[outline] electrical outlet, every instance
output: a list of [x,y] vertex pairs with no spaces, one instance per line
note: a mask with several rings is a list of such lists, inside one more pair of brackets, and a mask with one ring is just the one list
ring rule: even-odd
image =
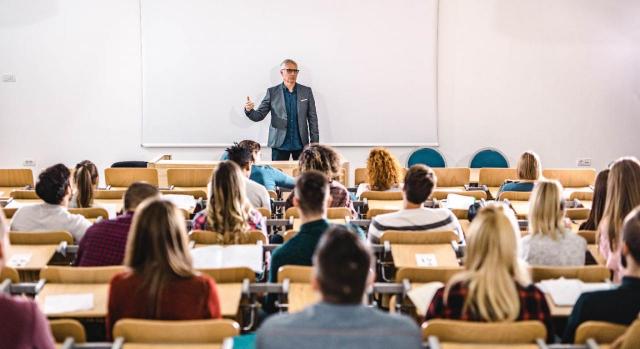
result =
[[592,159],[590,158],[581,158],[583,159],[578,159],[577,164],[578,167],[591,167],[592,161]]
[[16,76],[13,74],[3,74],[2,77],[2,82],[16,82]]
[[36,165],[36,164],[35,160],[26,159],[28,160],[24,160],[23,165],[25,167],[35,167]]

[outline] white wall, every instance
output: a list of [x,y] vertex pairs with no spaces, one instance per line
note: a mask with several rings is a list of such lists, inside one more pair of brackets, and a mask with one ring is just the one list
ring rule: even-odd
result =
[[[475,149],[486,146],[495,146],[505,151],[513,163],[521,150],[532,149],[539,153],[545,167],[574,166],[578,158],[589,157],[597,169],[621,155],[640,155],[640,76],[640,2],[633,0],[520,0],[441,0],[439,26],[439,138],[442,150],[451,166],[466,166]],[[0,83],[0,167],[21,166],[24,159],[35,159],[38,169],[60,161],[70,165],[85,158],[92,159],[102,168],[114,161],[130,159],[149,159],[158,154],[169,153],[180,159],[215,159],[222,149],[145,149],[140,147],[141,118],[139,16],[138,2],[130,0],[36,0],[22,1],[0,0],[0,74],[15,73],[17,83]],[[341,153],[356,166],[363,165],[367,152],[365,148],[343,148]],[[395,152],[403,162],[411,149],[396,147]]]

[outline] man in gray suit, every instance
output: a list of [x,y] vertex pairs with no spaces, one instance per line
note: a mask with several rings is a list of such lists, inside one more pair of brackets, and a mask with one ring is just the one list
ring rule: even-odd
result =
[[281,64],[280,73],[283,79],[283,83],[269,88],[257,110],[254,109],[255,105],[248,96],[245,106],[245,113],[248,118],[255,122],[262,121],[271,111],[271,121],[268,139],[268,146],[272,148],[272,160],[289,160],[290,156],[297,160],[304,146],[310,143],[319,143],[318,123],[315,103],[311,88],[295,83],[299,72],[297,63],[290,59],[285,59]]

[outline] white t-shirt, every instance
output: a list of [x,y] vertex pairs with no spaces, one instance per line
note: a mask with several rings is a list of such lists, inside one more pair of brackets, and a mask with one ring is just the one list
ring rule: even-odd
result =
[[252,180],[245,178],[246,190],[247,198],[248,200],[254,208],[258,208],[262,207],[266,208],[270,210],[271,208],[270,197],[268,192],[266,188],[260,184]]
[[11,224],[11,231],[47,231],[56,230],[67,231],[71,233],[76,241],[79,242],[88,228],[93,224],[83,216],[78,214],[72,214],[68,212],[67,208],[60,205],[54,205],[46,203],[42,203],[20,207],[14,215]]
[[443,208],[434,209],[421,207],[416,209],[403,209],[397,212],[379,215],[373,218],[369,227],[368,234],[368,239],[373,243],[379,243],[379,239],[383,232],[388,230],[401,231],[422,231],[426,230],[437,231],[453,230],[458,236],[460,242],[464,243],[464,234],[457,218],[449,209]]

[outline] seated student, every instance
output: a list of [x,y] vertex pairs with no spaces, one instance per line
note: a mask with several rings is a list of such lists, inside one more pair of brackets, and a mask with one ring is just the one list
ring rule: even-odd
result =
[[193,227],[194,230],[209,230],[219,233],[220,244],[236,244],[245,243],[247,238],[246,233],[250,230],[260,230],[266,235],[266,225],[263,217],[260,212],[253,208],[246,198],[245,188],[243,184],[246,180],[237,165],[229,160],[219,164],[212,177],[211,192],[207,208],[195,215]]
[[249,178],[254,161],[253,160],[253,156],[251,152],[245,148],[242,148],[237,144],[227,149],[229,160],[233,162],[241,168],[243,175],[243,180],[246,191],[247,198],[250,204],[257,208],[263,207],[264,208],[271,209],[271,202],[269,194],[266,188],[260,184],[250,179]]
[[90,227],[92,223],[81,215],[69,213],[67,209],[71,195],[70,172],[68,168],[62,164],[58,164],[44,170],[39,176],[36,186],[36,193],[45,203],[24,206],[17,210],[13,217],[11,225],[11,230],[16,231],[36,231],[57,230],[67,231],[71,233],[76,241],[80,241],[86,230]]
[[565,213],[564,202],[562,198],[563,189],[558,181],[542,180],[536,184],[529,201],[530,210],[529,215],[529,234],[522,238],[522,258],[531,265],[562,266],[580,266],[585,264],[587,244],[585,239],[571,231],[565,224]]
[[505,181],[505,182],[499,189],[498,196],[503,192],[509,191],[528,192],[532,191],[536,180],[538,180],[541,176],[541,164],[538,155],[530,150],[521,154],[517,164],[517,179],[515,180],[510,179]]
[[123,262],[127,240],[134,212],[140,203],[146,199],[152,197],[160,197],[160,193],[156,187],[147,183],[137,182],[130,185],[124,195],[124,204],[125,212],[114,219],[98,222],[89,228],[80,242],[76,258],[74,264],[78,266],[98,266],[121,265]]
[[403,231],[421,231],[426,230],[437,231],[452,230],[458,235],[459,241],[464,242],[464,235],[461,227],[455,215],[449,209],[443,208],[431,209],[433,208],[425,208],[423,204],[431,194],[436,186],[437,179],[433,170],[424,165],[419,164],[411,167],[407,172],[405,176],[403,190],[403,207],[400,211],[386,214],[379,215],[373,218],[369,227],[368,235],[369,239],[372,243],[379,243],[380,237],[384,231],[388,230]]
[[97,168],[90,160],[84,160],[76,165],[73,177],[73,181],[75,189],[69,204],[69,208],[86,208],[94,206],[94,192],[99,182],[99,176]]
[[530,283],[528,272],[518,260],[518,240],[520,234],[514,214],[510,209],[496,203],[482,208],[471,224],[466,257],[464,263],[465,271],[454,276],[445,287],[439,289],[434,296],[426,314],[426,320],[438,318],[474,321],[501,322],[505,321],[538,320],[546,325],[549,340],[553,336],[552,319],[543,293]]
[[[318,171],[324,174],[330,182],[330,196],[329,207],[346,207],[350,209],[354,218],[358,216],[354,208],[351,198],[347,189],[339,182],[333,179],[340,172],[340,157],[334,149],[328,146],[315,143],[305,147],[299,158],[299,169],[300,173],[312,170]],[[292,207],[296,193],[294,191],[287,199],[285,203],[286,208]]]
[[417,326],[409,317],[387,313],[363,305],[363,299],[366,288],[372,284],[374,279],[373,270],[374,259],[366,245],[345,227],[337,226],[328,230],[321,239],[313,257],[314,273],[312,280],[313,289],[321,293],[322,300],[298,313],[277,315],[267,319],[257,331],[256,344],[258,348],[323,348],[386,348],[421,348],[421,334]]
[[607,182],[609,173],[609,169],[606,169],[598,173],[595,182],[593,197],[590,213],[588,219],[579,226],[579,230],[596,230],[603,216],[607,192]]
[[573,342],[576,329],[582,323],[588,321],[602,321],[628,325],[637,318],[640,311],[640,207],[633,210],[626,218],[622,229],[621,256],[621,262],[624,268],[622,282],[616,289],[583,293],[578,299],[569,318],[563,338],[564,342]]
[[257,164],[261,161],[261,147],[259,143],[251,140],[243,140],[238,145],[243,148],[247,149],[253,154],[253,165],[251,169],[250,179],[264,186],[268,190],[276,190],[276,187],[291,189],[295,186],[295,182],[294,178],[278,169],[268,165],[261,165]]
[[[21,296],[13,297],[0,291],[0,348],[22,348],[55,349],[55,343],[47,320],[34,301]],[[7,233],[8,228],[3,211],[0,209],[0,272],[4,266],[5,259],[8,258],[10,248]]]
[[404,171],[395,156],[385,148],[377,147],[370,150],[367,162],[367,174],[368,178],[367,182],[360,184],[357,189],[356,197],[360,197],[363,192],[368,191],[400,191],[402,188],[402,183],[404,175]]
[[141,203],[135,213],[127,246],[124,264],[130,269],[117,275],[111,280],[108,301],[108,312],[106,320],[107,337],[111,337],[112,328],[118,320],[125,318],[164,320],[191,320],[217,318],[221,318],[221,310],[216,285],[213,279],[194,270],[183,216],[172,202],[156,198],[150,198]]

